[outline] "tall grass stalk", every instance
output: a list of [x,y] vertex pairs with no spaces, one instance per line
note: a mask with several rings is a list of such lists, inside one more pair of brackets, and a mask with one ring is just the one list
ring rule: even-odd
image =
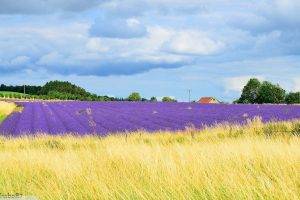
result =
[[[279,134],[276,130],[276,123],[264,125],[258,119],[242,127],[238,126],[223,125],[198,131],[189,129],[185,131],[176,133],[165,132],[152,134],[141,132],[132,134],[111,136],[103,138],[94,136],[79,137],[71,136],[46,136],[15,138],[0,138],[0,194],[13,194],[17,193],[32,196],[36,196],[40,199],[178,199],[300,199],[300,141],[298,136],[292,133],[295,122],[281,122]],[[274,131],[273,135],[270,129]]]

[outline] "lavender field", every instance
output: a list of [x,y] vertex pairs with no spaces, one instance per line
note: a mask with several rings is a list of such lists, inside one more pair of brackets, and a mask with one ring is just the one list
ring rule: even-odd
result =
[[77,102],[18,102],[19,105],[24,107],[23,111],[14,113],[3,122],[0,127],[0,133],[9,136],[17,136],[27,134],[47,133],[55,135],[68,133],[84,135],[85,134],[94,134],[105,135],[118,132],[145,130],[150,132],[154,131],[165,130],[175,131],[184,129],[188,126],[193,126],[199,129],[206,125],[209,126],[219,123],[237,123],[241,124],[257,116],[261,117],[263,121],[282,120],[288,120],[300,118],[300,106],[274,105],[203,105],[195,103],[143,103],[121,102]]

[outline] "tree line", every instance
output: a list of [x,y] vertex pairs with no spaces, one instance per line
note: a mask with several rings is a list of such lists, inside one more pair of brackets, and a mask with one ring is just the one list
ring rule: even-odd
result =
[[63,100],[71,100],[94,101],[112,101],[116,98],[105,96],[100,96],[88,92],[84,89],[69,82],[65,81],[51,81],[42,86],[34,86],[30,85],[14,86],[2,84],[0,86],[0,91],[9,92],[17,92],[15,93],[0,94],[0,97],[2,97],[32,99],[37,99],[50,100],[54,99]]
[[[138,92],[134,92],[132,93],[128,96],[129,97],[124,100],[129,101],[145,101],[156,102],[158,101],[156,97],[152,97],[149,99],[148,99],[141,97],[141,96]],[[177,100],[171,97],[165,96],[167,97],[163,97],[162,100],[162,102],[177,102]]]
[[244,87],[242,91],[241,97],[233,103],[250,104],[262,104],[266,103],[277,104],[284,104],[282,103],[291,104],[299,104],[300,102],[300,92],[291,92],[287,93],[279,84],[274,84],[268,81],[265,81],[261,82],[257,79],[255,78],[251,78]]
[[25,89],[25,93],[28,94],[33,95],[37,95],[38,93],[42,88],[41,86],[21,85],[23,86],[14,86],[2,84],[0,86],[0,91],[15,92],[20,93],[24,93],[24,87]]
[[[17,92],[15,93],[0,94],[0,97],[4,97],[21,99],[33,99],[54,100],[56,99],[61,100],[70,100],[93,101],[143,101],[156,102],[158,101],[156,97],[152,97],[149,99],[143,98],[138,92],[134,92],[130,94],[127,98],[120,98],[105,96],[99,96],[86,91],[86,90],[76,85],[66,81],[59,81],[55,80],[57,81],[52,81],[48,82],[43,86],[34,86],[28,85],[18,86],[14,86],[2,84],[0,86],[0,91],[11,92]],[[176,100],[170,97],[163,97],[162,100],[164,102],[176,102]]]

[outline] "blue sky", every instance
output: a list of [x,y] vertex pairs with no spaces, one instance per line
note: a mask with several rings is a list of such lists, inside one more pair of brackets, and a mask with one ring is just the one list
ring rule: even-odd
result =
[[188,89],[192,90],[192,98],[197,99],[202,96],[214,96],[225,101],[231,101],[239,96],[242,86],[250,77],[254,77],[279,83],[288,91],[300,91],[300,1],[294,0],[153,0],[30,0],[0,0],[0,64],[1,82],[8,84],[43,84],[47,81],[57,79],[71,81],[99,95],[105,94],[117,97],[124,97],[133,91],[138,91],[145,97],[158,96],[171,96],[185,102],[188,98]]

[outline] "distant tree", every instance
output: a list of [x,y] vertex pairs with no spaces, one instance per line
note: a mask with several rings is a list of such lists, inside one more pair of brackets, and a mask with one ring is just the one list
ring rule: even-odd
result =
[[142,98],[141,97],[139,93],[138,92],[134,92],[132,93],[128,96],[128,100],[131,101],[141,101]]
[[267,81],[264,81],[261,85],[258,92],[257,102],[260,103],[275,103],[273,104],[283,103],[285,102],[285,98],[286,94],[285,95],[285,90],[281,88],[278,84],[276,85],[273,84]]
[[240,98],[237,101],[237,103],[249,103],[254,104],[252,103],[257,103],[258,94],[261,84],[259,80],[255,78],[253,78],[248,81],[248,82],[244,87]]
[[286,95],[285,100],[286,103],[289,104],[300,104],[300,92],[294,92],[296,93],[291,92],[290,93]]
[[40,94],[45,95],[46,95],[51,91],[56,91],[62,93],[66,93],[75,94],[83,96],[90,96],[90,93],[86,92],[83,88],[80,87],[70,83],[71,82],[63,81],[50,81],[45,84],[40,91]]
[[157,98],[155,97],[151,97],[150,101],[153,102],[157,102]]
[[[10,86],[3,84],[1,84],[0,87],[0,91],[6,91],[22,93],[24,92],[24,86],[22,85],[17,86],[13,86],[9,85]],[[36,95],[40,91],[42,87],[40,86],[34,86],[26,85],[25,88],[26,94]]]
[[240,100],[241,99],[235,99],[233,102],[233,104],[237,104],[241,103]]
[[165,102],[176,102],[176,100],[170,97],[163,97],[162,101]]
[[129,99],[127,98],[123,98],[117,97],[113,99],[116,101],[125,101]]

